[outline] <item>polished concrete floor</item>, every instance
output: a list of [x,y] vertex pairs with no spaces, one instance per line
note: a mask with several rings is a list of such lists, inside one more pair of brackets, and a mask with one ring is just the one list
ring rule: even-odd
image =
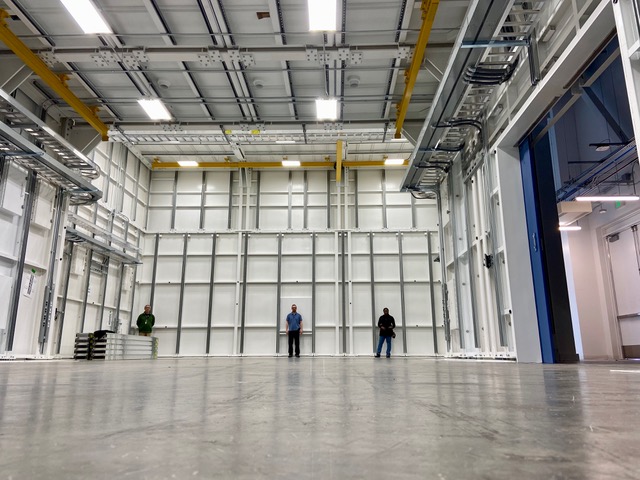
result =
[[391,359],[355,358],[221,358],[144,361],[82,362],[0,362],[0,479],[166,479],[179,478],[268,479],[640,479],[640,365],[595,365],[549,366],[396,357]]

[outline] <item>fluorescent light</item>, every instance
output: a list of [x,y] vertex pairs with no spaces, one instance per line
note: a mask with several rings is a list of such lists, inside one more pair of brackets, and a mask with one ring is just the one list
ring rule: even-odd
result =
[[384,163],[388,166],[399,166],[404,165],[405,161],[404,159],[386,159]]
[[140,99],[138,101],[149,117],[153,120],[170,120],[172,119],[171,115],[163,103],[160,99]]
[[391,142],[406,142],[406,139],[404,138],[393,138],[392,137]]
[[337,0],[308,0],[309,26],[309,31],[336,31],[337,27]]
[[574,226],[568,225],[570,226],[560,226],[559,229],[561,231],[579,231],[583,228],[580,226]]
[[640,200],[640,197],[635,195],[628,195],[626,196],[580,196],[575,198],[576,201],[583,202],[607,202],[630,201],[636,201]]
[[282,166],[285,167],[300,167],[301,164],[300,161],[294,160],[283,160],[282,162]]
[[276,140],[275,144],[294,144],[297,142],[294,140]]
[[316,99],[317,120],[336,120],[338,116],[338,110],[337,99]]
[[198,167],[199,165],[199,163],[195,161],[178,161],[178,164],[182,167]]
[[111,29],[90,0],[61,0],[63,4],[79,25],[81,27],[85,34],[109,34],[113,33]]

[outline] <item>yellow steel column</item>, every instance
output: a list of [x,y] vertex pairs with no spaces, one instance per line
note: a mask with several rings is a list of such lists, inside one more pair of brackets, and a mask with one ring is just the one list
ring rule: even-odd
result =
[[437,10],[439,4],[439,0],[423,0],[421,8],[423,21],[411,64],[409,69],[405,71],[405,80],[406,84],[402,100],[397,108],[396,131],[395,138],[401,138],[401,133],[417,78],[419,72],[423,61],[425,52]]
[[95,129],[101,134],[103,140],[108,140],[108,127],[100,120],[96,114],[97,108],[91,108],[81,101],[66,85],[66,78],[61,78],[51,71],[43,61],[18,38],[8,27],[6,20],[10,15],[4,10],[0,8],[0,40],[8,47],[36,74],[48,85],[71,107]]
[[341,182],[342,171],[343,161],[343,143],[342,139],[337,141],[336,162],[336,182]]

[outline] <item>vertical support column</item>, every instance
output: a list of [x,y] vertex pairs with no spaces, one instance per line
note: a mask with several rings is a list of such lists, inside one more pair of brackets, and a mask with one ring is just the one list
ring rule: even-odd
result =
[[386,185],[386,170],[382,169],[382,180],[381,178],[382,185],[382,200],[383,226],[384,230],[388,228],[387,205],[387,201],[386,196],[387,192]]
[[[351,232],[344,232],[347,237],[347,252],[348,258],[347,266],[348,280],[348,315],[349,337],[349,341],[350,355],[355,353],[354,329],[353,294],[353,283],[352,254],[351,256],[352,248],[352,236]],[[348,180],[348,169],[346,169],[346,177]]]
[[115,317],[110,328],[112,330],[118,332],[119,318],[120,318],[121,308],[122,292],[124,280],[125,270],[125,264],[121,263],[120,267],[120,271],[118,289],[117,301],[116,306]]
[[53,217],[52,222],[53,231],[52,229],[48,268],[41,319],[39,335],[40,353],[43,354],[45,345],[50,327],[56,287],[57,264],[58,248],[60,244],[60,230],[61,230],[67,203],[64,192],[61,188],[57,188]]
[[231,231],[232,225],[232,220],[233,198],[233,171],[229,171],[229,187],[228,210],[227,229]]
[[469,288],[471,300],[472,320],[473,327],[474,345],[476,348],[480,348],[478,333],[477,304],[475,285],[475,270],[473,264],[474,260],[473,251],[473,238],[471,218],[470,214],[468,190],[467,185],[463,183],[462,188],[463,201],[465,216],[466,230],[468,270],[469,270]]
[[330,172],[328,169],[327,172],[326,184],[327,188],[327,199],[326,203],[327,207],[327,229],[331,229],[331,185]]
[[358,194],[359,188],[359,172],[356,168],[354,171],[355,178],[354,183],[355,192],[354,190],[354,204],[355,212],[354,210],[355,218],[355,228],[358,229],[359,227],[359,192]]
[[[135,298],[137,279],[138,274],[139,270],[137,265],[134,265],[135,270],[132,276],[131,296],[130,311],[130,315],[128,329],[126,330],[126,334],[130,334],[135,313],[134,311],[135,305]],[[140,248],[141,238],[141,232],[142,231],[138,230],[137,235],[137,247]]]
[[67,258],[66,268],[65,269],[62,299],[61,299],[59,315],[59,322],[56,345],[56,354],[60,354],[63,331],[66,312],[70,280],[70,276],[75,244],[72,242],[68,242],[65,249],[63,256]]
[[107,288],[109,276],[110,258],[106,257],[103,261],[102,265],[103,271],[103,279],[101,295],[101,303],[99,316],[100,320],[100,329],[104,328],[103,327],[104,313],[106,301]]
[[9,313],[7,321],[7,333],[6,350],[10,352],[13,348],[13,344],[17,319],[22,286],[23,272],[25,265],[28,240],[32,213],[35,200],[35,195],[37,184],[37,177],[35,172],[30,170],[27,176],[27,182],[25,194],[25,198],[19,243],[18,248],[19,252],[18,256],[18,260],[15,267],[15,275],[12,289]]
[[134,187],[133,198],[133,202],[132,209],[133,207],[132,216],[132,221],[135,222],[137,218],[137,210],[139,195],[139,182],[142,163],[139,159],[136,163],[136,174],[133,189]]
[[311,323],[312,345],[312,354],[315,355],[316,351],[316,329],[315,325],[316,311],[316,275],[317,277],[316,268],[316,240],[317,234],[313,233],[311,234],[312,250],[312,287],[311,285],[312,293],[312,300]]
[[93,250],[87,250],[86,272],[86,276],[85,281],[83,287],[83,302],[81,310],[81,323],[79,333],[83,333],[85,324],[87,306],[91,274],[91,267],[93,260]]
[[292,226],[292,181],[293,172],[289,169],[288,176],[288,215],[287,226],[288,230],[291,230]]
[[203,171],[202,174],[201,200],[200,210],[199,227],[200,231],[204,229],[205,215],[206,193],[206,171]]
[[447,177],[447,189],[449,197],[450,207],[450,221],[452,228],[452,233],[453,239],[452,246],[454,270],[454,282],[456,297],[456,312],[458,324],[459,338],[461,349],[465,349],[466,342],[465,339],[465,329],[464,324],[465,322],[461,314],[460,301],[461,303],[460,287],[461,277],[459,261],[458,238],[457,218],[454,201],[455,194],[453,186],[453,176],[450,172]]
[[416,201],[415,197],[411,194],[411,210],[412,228],[415,229],[417,225],[417,218]]
[[178,180],[178,176],[180,172],[176,171],[174,177],[173,193],[172,200],[172,207],[171,220],[170,229],[175,231],[175,225],[177,205],[177,198]]
[[247,277],[249,257],[248,249],[248,245],[250,234],[244,234],[243,250],[244,256],[243,270],[242,277],[242,286],[241,309],[240,342],[240,354],[244,354],[245,323],[246,321],[246,308],[247,286]]
[[155,235],[154,255],[153,259],[152,278],[151,289],[149,303],[153,310],[154,306],[155,292],[157,272],[158,257],[159,247],[159,241],[161,237],[160,233]]
[[182,329],[183,310],[184,302],[184,293],[186,277],[187,252],[188,248],[188,240],[191,235],[185,234],[184,236],[184,240],[182,258],[182,265],[181,278],[179,300],[178,319],[177,328],[176,345],[175,354],[179,356],[180,350],[180,345]]
[[433,272],[433,255],[431,237],[431,232],[427,232],[426,235],[427,239],[429,283],[430,295],[431,302],[432,330],[434,346],[434,353],[437,354],[439,353],[438,345],[436,316],[435,299],[434,277]]
[[276,355],[280,353],[280,341],[281,319],[281,302],[282,280],[282,244],[283,234],[276,234],[277,240],[277,252],[278,256],[277,263],[277,290],[276,297],[277,301],[276,312]]
[[336,349],[335,354],[338,355],[340,354],[340,303],[340,233],[336,231],[334,234],[334,269],[335,273],[334,292],[334,298],[336,299],[334,311],[334,317],[336,322],[335,327],[335,341]]
[[257,172],[257,183],[256,204],[255,227],[256,230],[259,230],[260,226],[260,209],[261,201],[260,203],[261,193],[261,172],[259,169]]
[[449,308],[448,281],[444,241],[444,230],[442,208],[443,210],[441,191],[439,188],[437,194],[438,226],[439,251],[441,274],[442,302],[445,336],[445,340],[447,344],[447,352],[451,352],[451,332]]
[[398,241],[399,264],[400,286],[401,312],[402,318],[403,344],[403,353],[407,355],[407,330],[406,325],[407,321],[406,314],[405,295],[404,272],[403,249],[403,235],[400,231],[396,234]]
[[346,232],[340,232],[341,258],[341,287],[342,299],[341,303],[342,333],[342,340],[343,354],[347,355],[347,312],[346,308],[347,298],[346,280],[347,282],[346,267]]
[[207,356],[210,352],[211,338],[213,314],[214,287],[215,273],[215,260],[216,256],[217,234],[212,234],[212,244],[211,259],[210,272],[209,295],[209,300],[207,322],[206,351]]
[[242,272],[242,268],[244,260],[243,249],[243,241],[246,235],[245,233],[237,232],[237,243],[236,280],[234,316],[233,346],[232,353],[235,356],[238,352],[238,335],[240,316],[241,288],[241,284],[240,280]]
[[373,351],[375,352],[377,347],[376,330],[377,330],[376,313],[375,288],[375,279],[374,256],[374,233],[369,231],[369,242],[370,250],[369,254],[370,268],[371,312],[372,310],[372,339]]
[[307,230],[308,226],[308,172],[306,169],[303,174],[304,175],[303,186],[303,229]]

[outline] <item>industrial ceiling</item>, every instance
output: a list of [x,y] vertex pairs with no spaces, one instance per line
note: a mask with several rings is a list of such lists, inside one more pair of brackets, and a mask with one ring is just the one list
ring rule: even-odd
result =
[[[310,32],[306,0],[97,0],[93,2],[113,34],[85,34],[59,0],[4,0],[9,17],[7,27],[46,63],[55,74],[68,76],[67,85],[88,107],[99,107],[98,118],[108,126],[110,139],[127,143],[147,160],[168,163],[186,160],[201,162],[275,162],[287,157],[307,162],[335,161],[337,140],[344,140],[347,161],[362,162],[392,158],[409,158],[415,146],[405,138],[395,140],[397,107],[405,90],[404,72],[410,67],[423,22],[424,2],[404,0],[338,0],[336,32]],[[441,0],[435,16],[404,123],[405,133],[420,130],[440,83],[469,4],[467,0]],[[60,116],[81,119],[40,77],[32,76],[22,88]],[[142,98],[160,98],[171,114],[171,121],[151,121],[137,101]],[[338,99],[338,118],[334,121],[321,121],[316,118],[315,99],[331,97]],[[14,53],[4,47],[0,49],[0,62]]]

